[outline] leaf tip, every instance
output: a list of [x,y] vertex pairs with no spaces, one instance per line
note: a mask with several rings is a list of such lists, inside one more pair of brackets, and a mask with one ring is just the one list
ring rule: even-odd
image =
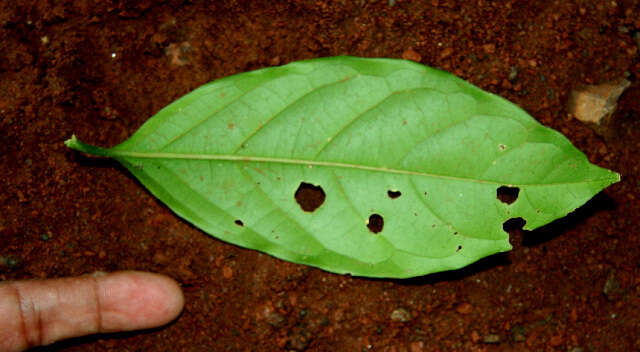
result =
[[613,172],[612,170],[613,176],[613,180],[612,184],[615,183],[620,182],[621,180],[621,174],[616,172]]
[[622,177],[620,173],[611,170],[607,170],[608,172],[608,174],[605,179],[606,181],[605,180],[606,183],[603,188],[604,188],[617,183],[620,182]]

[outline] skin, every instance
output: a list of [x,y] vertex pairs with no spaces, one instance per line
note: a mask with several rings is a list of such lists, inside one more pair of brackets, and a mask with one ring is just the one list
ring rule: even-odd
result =
[[71,278],[4,282],[0,283],[0,351],[6,352],[23,351],[31,347],[47,345],[60,340],[89,334],[146,329],[163,325],[175,319],[182,311],[184,304],[184,296],[178,284],[170,278],[157,274],[132,271],[126,271],[107,274],[101,273]]

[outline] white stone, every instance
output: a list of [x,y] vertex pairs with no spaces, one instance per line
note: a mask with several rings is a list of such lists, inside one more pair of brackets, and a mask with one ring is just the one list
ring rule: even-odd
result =
[[630,84],[629,80],[623,79],[617,82],[606,83],[598,85],[586,86],[572,91],[569,98],[568,111],[575,118],[587,124],[591,127],[598,133],[607,136],[611,118],[616,110],[618,99],[624,91]]

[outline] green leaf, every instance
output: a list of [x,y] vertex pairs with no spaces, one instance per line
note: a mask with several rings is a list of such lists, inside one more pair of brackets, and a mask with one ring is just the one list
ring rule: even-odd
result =
[[[518,107],[445,72],[404,60],[337,57],[311,60],[235,75],[204,85],[161,110],[126,141],[110,150],[87,145],[72,137],[66,146],[91,154],[115,158],[177,214],[213,236],[243,247],[260,250],[282,259],[314,266],[333,272],[376,277],[410,277],[463,267],[481,258],[511,248],[502,224],[508,219],[520,217],[526,220],[525,230],[539,227],[572,211],[607,186],[620,180],[618,174],[593,165],[562,134],[541,125]],[[497,190],[503,186],[518,197],[509,205],[497,198]]]

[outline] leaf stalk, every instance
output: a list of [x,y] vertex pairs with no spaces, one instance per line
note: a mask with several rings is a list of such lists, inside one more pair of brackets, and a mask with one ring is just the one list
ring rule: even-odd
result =
[[87,144],[77,139],[76,135],[72,135],[72,137],[64,142],[65,145],[70,148],[88,154],[98,156],[109,157],[113,157],[112,152],[108,149],[98,147]]

